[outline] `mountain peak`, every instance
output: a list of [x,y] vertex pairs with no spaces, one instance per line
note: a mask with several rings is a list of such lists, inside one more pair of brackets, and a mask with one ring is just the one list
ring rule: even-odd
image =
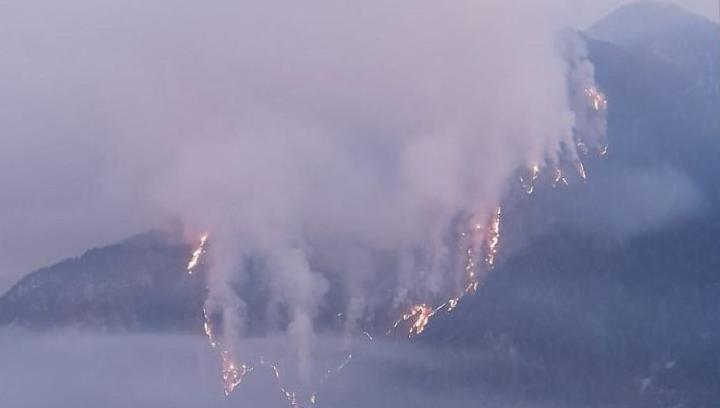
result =
[[652,37],[663,36],[664,33],[675,32],[679,30],[686,32],[705,32],[713,33],[718,31],[718,24],[702,16],[693,13],[676,5],[660,1],[638,1],[620,7],[596,23],[587,30],[587,34],[593,38],[610,42],[622,46],[633,46]]
[[588,37],[613,44],[632,54],[647,57],[651,60],[664,63],[686,76],[690,77],[691,83],[687,89],[693,90],[703,90],[711,95],[716,95],[720,87],[718,80],[720,73],[720,58],[717,40],[720,36],[720,27],[717,23],[672,4],[654,1],[641,1],[620,7],[598,22],[585,32]]
[[200,311],[205,297],[204,279],[189,276],[184,270],[192,247],[182,241],[181,236],[177,230],[158,229],[140,233],[118,243],[88,250],[82,256],[65,260],[27,275],[0,298],[0,326],[12,324],[22,327],[38,328],[71,327],[83,329],[116,330],[152,330],[193,331],[201,325]]

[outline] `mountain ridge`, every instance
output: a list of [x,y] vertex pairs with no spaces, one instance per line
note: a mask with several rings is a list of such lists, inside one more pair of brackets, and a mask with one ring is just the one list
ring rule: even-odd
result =
[[81,256],[70,258],[28,274],[6,292],[0,299],[0,325],[17,325],[38,329],[68,327],[101,330],[162,330],[191,332],[202,323],[201,311],[205,288],[201,270],[196,277],[191,277],[184,271],[191,245],[181,242],[179,236],[160,230],[152,230],[131,237],[118,243],[88,250]]
[[694,72],[692,89],[708,88],[715,92],[720,88],[718,77],[720,73],[720,24],[672,4],[654,1],[640,1],[621,6],[586,30],[586,35],[594,39],[612,43],[635,54],[649,56],[675,67]]

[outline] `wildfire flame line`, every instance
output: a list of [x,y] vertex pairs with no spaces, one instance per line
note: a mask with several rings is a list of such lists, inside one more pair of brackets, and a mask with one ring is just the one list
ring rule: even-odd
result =
[[[432,317],[439,311],[444,309],[448,312],[452,312],[466,295],[474,294],[478,289],[480,282],[478,276],[475,246],[471,244],[465,250],[465,271],[468,283],[461,293],[451,298],[436,308],[432,308],[425,303],[413,305],[406,313],[401,316],[386,334],[390,333],[405,321],[410,321],[408,332],[409,337],[421,334],[425,329]],[[498,206],[494,214],[487,225],[475,224],[474,231],[485,231],[483,242],[484,262],[487,272],[494,268],[499,248],[500,238],[501,206]],[[594,111],[607,111],[608,103],[604,94],[594,87],[589,87],[583,90],[590,106]],[[527,194],[532,194],[535,188],[535,183],[540,176],[541,170],[540,165],[536,163],[531,166],[526,176],[520,176],[520,183]],[[569,185],[568,180],[560,167],[555,167],[551,186],[556,187],[560,184]],[[581,179],[586,180],[587,176],[583,162],[578,159],[574,161],[575,167]],[[583,154],[587,154],[587,144],[581,139],[576,141],[577,150]],[[608,147],[605,143],[599,149],[599,156],[607,154]],[[474,235],[463,232],[460,237],[464,238]]]
[[[206,308],[204,306],[202,310],[203,320],[203,328],[211,348],[219,350],[222,366],[223,387],[225,395],[229,396],[251,371],[256,368],[246,363],[238,363],[228,348],[224,347],[214,330],[212,320]],[[289,389],[282,383],[279,364],[267,362],[261,357],[259,366],[269,368],[277,382],[282,395],[291,408],[301,408],[297,393]],[[204,233],[200,238],[198,246],[194,249],[186,270],[188,274],[192,275],[195,269],[202,261],[202,257],[207,253],[208,233]],[[352,354],[348,354],[339,366],[326,372],[321,384],[328,380],[333,374],[345,368],[352,358]],[[312,393],[309,399],[311,405],[315,405],[317,398],[317,393]],[[364,333],[371,341],[372,339],[369,333]]]
[[[464,289],[438,306],[432,307],[425,302],[414,305],[396,321],[386,334],[388,335],[404,322],[409,322],[408,337],[418,336],[424,332],[432,317],[442,310],[451,313],[465,296],[475,294],[481,282],[478,271],[477,253],[481,252],[485,271],[494,269],[499,249],[502,208],[498,205],[486,224],[475,224],[470,232],[461,232],[461,238],[472,238],[465,250],[465,270],[467,283]],[[223,367],[222,372],[225,394],[229,395],[254,368],[244,363],[238,365],[231,354],[216,337],[212,326],[212,322],[205,308],[203,308],[204,330],[212,348],[219,349]],[[259,365],[270,369],[278,384],[279,389],[291,408],[301,408],[296,392],[289,390],[281,381],[279,365],[267,362],[261,357]],[[606,111],[608,104],[605,95],[592,86],[583,90],[590,106],[596,111]],[[520,176],[520,183],[528,195],[532,194],[535,188],[535,183],[541,175],[540,164],[533,164],[529,169],[526,177]],[[206,252],[208,233],[201,236],[199,245],[193,252],[186,269],[188,274],[192,275],[197,265],[202,261],[202,257]],[[334,374],[345,368],[351,361],[353,354],[349,354],[337,368],[328,370],[320,383],[324,383]],[[560,167],[555,167],[551,185],[555,187],[560,184],[569,185],[568,181]],[[575,167],[581,179],[586,180],[587,176],[583,162],[578,159],[574,161]],[[587,155],[588,149],[584,140],[580,139],[576,141],[577,152]],[[604,144],[599,147],[598,155],[603,156],[608,152],[608,145]],[[312,393],[309,399],[311,406],[317,403],[317,393]],[[479,244],[473,242],[480,231],[482,237]],[[363,334],[372,342],[374,338],[365,330]]]
[[529,174],[527,178],[521,176],[520,179],[521,184],[525,190],[527,194],[532,194],[534,190],[535,186],[535,181],[539,178],[540,174],[540,167],[537,163],[531,166]]
[[[229,395],[242,381],[247,374],[251,372],[254,368],[244,363],[237,363],[230,350],[224,346],[214,331],[212,320],[207,310],[204,306],[202,310],[203,320],[203,328],[210,345],[214,349],[218,349],[222,364],[222,374],[225,396]],[[207,252],[207,248],[209,233],[204,233],[200,238],[199,244],[194,250],[186,268],[187,274],[192,275],[198,265],[203,261],[203,257]]]
[[461,233],[461,237],[473,236],[473,233],[481,233],[482,238],[479,245],[471,243],[467,248],[465,252],[466,257],[464,270],[466,274],[467,283],[464,289],[455,296],[450,298],[438,306],[432,307],[425,303],[414,305],[396,321],[386,335],[388,335],[402,323],[409,321],[408,337],[413,337],[422,334],[433,317],[442,310],[452,312],[463,298],[476,292],[480,284],[480,277],[478,273],[474,247],[480,246],[484,254],[483,264],[488,271],[494,268],[500,241],[500,230],[502,209],[499,205],[489,219],[486,225],[476,224],[471,233]]
[[[268,368],[273,376],[282,395],[290,407],[295,408],[303,408],[296,392],[291,390],[284,385],[281,379],[281,372],[279,364],[277,363],[270,362],[261,357],[259,363],[260,366]],[[341,363],[336,367],[327,370],[323,378],[320,382],[318,386],[322,386],[326,381],[330,379],[332,375],[344,369],[349,364],[352,359],[352,354],[347,354]],[[309,404],[314,406],[317,402],[317,392],[313,392],[308,399]]]
[[594,110],[598,111],[607,109],[608,103],[606,98],[604,94],[600,92],[597,88],[593,87],[585,88],[585,94]]
[[199,244],[193,252],[190,260],[186,268],[188,274],[193,275],[194,269],[198,264],[201,260],[202,256],[206,253],[206,245],[208,237],[208,233],[205,233],[201,236]]

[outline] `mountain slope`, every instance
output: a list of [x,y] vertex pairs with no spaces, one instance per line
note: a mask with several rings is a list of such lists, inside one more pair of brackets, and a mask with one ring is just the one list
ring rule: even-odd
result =
[[620,8],[589,30],[588,49],[596,67],[596,78],[602,89],[609,95],[611,100],[608,126],[612,152],[607,160],[610,167],[632,168],[653,166],[677,169],[697,184],[708,204],[715,207],[720,200],[720,184],[714,179],[720,172],[720,162],[716,159],[720,153],[720,51],[720,26],[675,7],[653,2],[640,2]]
[[[676,35],[679,45],[686,41],[682,23],[642,26],[642,21],[677,19],[677,10],[671,7],[669,15],[656,16],[657,3],[642,3],[614,13],[602,23],[615,37],[587,41],[599,85],[610,101],[608,116],[610,155],[588,165],[589,182],[562,192],[540,190],[506,217],[504,239],[510,234],[528,234],[527,225],[544,224],[541,232],[532,232],[520,246],[504,240],[506,252],[480,292],[460,305],[453,314],[438,316],[422,340],[432,344],[452,344],[453,348],[493,350],[493,358],[470,373],[461,372],[449,380],[461,383],[471,377],[475,387],[504,393],[520,405],[527,400],[543,401],[549,405],[562,401],[589,407],[711,407],[720,397],[720,305],[714,300],[720,298],[720,190],[716,178],[720,171],[720,99],[717,87],[696,87],[698,76],[706,67],[663,59],[661,54],[634,49],[633,36],[652,42]],[[680,22],[695,21],[695,17],[681,12]],[[715,73],[719,60],[711,66]]]
[[[558,226],[502,260],[477,295],[460,304],[452,314],[438,316],[421,340],[433,344],[452,345],[454,349],[494,350],[494,359],[471,373],[477,382],[496,392],[504,392],[518,401],[529,400],[572,401],[581,406],[667,407],[672,406],[700,407],[719,399],[720,361],[720,291],[720,218],[704,218],[673,224],[614,244],[601,237],[586,235]],[[653,387],[641,390],[642,379],[650,379]]]
[[592,38],[612,43],[636,55],[651,56],[660,61],[680,69],[694,73],[691,86],[695,89],[707,88],[717,90],[720,59],[720,27],[715,23],[703,17],[691,13],[675,5],[654,1],[641,1],[621,7],[588,29],[587,34]]
[[80,257],[66,260],[50,267],[41,269],[24,277],[0,299],[0,325],[11,324],[35,328],[70,327],[85,329],[114,330],[150,330],[195,332],[202,324],[201,310],[205,295],[204,277],[200,276],[189,277],[185,272],[190,245],[178,243],[176,238],[170,237],[164,232],[153,231],[135,236],[115,245],[89,250]]

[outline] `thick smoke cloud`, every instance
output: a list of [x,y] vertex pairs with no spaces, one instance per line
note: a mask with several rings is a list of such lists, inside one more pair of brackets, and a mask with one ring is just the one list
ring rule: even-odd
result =
[[[230,349],[236,337],[252,332],[286,332],[297,351],[299,378],[310,378],[314,331],[329,322],[319,320],[320,313],[347,315],[346,327],[363,327],[358,321],[387,325],[389,317],[419,302],[433,303],[458,294],[464,286],[461,253],[449,238],[461,217],[473,224],[484,224],[499,203],[510,179],[520,167],[558,161],[565,146],[569,160],[577,160],[573,134],[594,133],[593,129],[575,129],[591,121],[575,121],[573,106],[593,80],[579,42],[557,43],[558,22],[541,7],[524,4],[460,2],[442,6],[434,2],[364,3],[359,7],[320,1],[315,7],[238,5],[231,7],[230,17],[216,21],[201,32],[173,32],[173,42],[157,48],[172,51],[178,38],[182,44],[169,58],[178,77],[158,75],[172,92],[183,90],[178,107],[173,99],[153,120],[144,138],[167,137],[164,126],[154,133],[156,121],[185,123],[180,129],[198,129],[173,139],[176,157],[153,182],[158,201],[196,230],[208,230],[220,249],[211,249],[208,312],[219,321]],[[253,278],[253,269],[270,299],[252,305],[233,288]],[[375,284],[357,287],[350,271],[366,275]],[[359,273],[353,260],[360,252],[372,266]],[[166,101],[164,92],[150,91],[151,108]],[[514,19],[523,30],[507,31],[503,25]],[[259,257],[261,266],[252,268],[246,263]],[[145,108],[143,98],[129,109]],[[197,57],[186,61],[184,53]]]
[[[217,57],[226,57],[232,50],[223,50],[241,34],[238,7],[230,2],[217,2],[205,8],[190,2],[122,2],[75,0],[61,4],[44,0],[6,1],[0,4],[0,73],[2,133],[0,137],[0,187],[3,191],[0,230],[7,232],[0,239],[0,290],[6,289],[24,273],[101,244],[113,242],[161,222],[170,214],[154,194],[158,177],[175,158],[178,150],[172,146],[201,140],[230,127],[228,112],[239,122],[243,117],[229,108],[237,100],[230,85],[239,84],[232,72],[237,69]],[[567,18],[554,20],[555,25],[587,26],[627,0],[611,2],[554,0],[541,2],[514,2],[519,15],[551,16],[561,9]],[[535,35],[535,25],[523,25],[526,17],[510,16],[491,37],[501,48],[502,38],[509,35]],[[677,0],[677,4],[688,7],[716,20],[718,13],[716,0]],[[287,5],[269,4],[264,22]],[[322,10],[323,4],[303,4],[305,8]],[[374,22],[365,28],[371,33]],[[257,39],[258,47],[263,47],[262,39]]]
[[[464,4],[436,13],[432,5],[380,4],[344,5],[317,2],[300,6],[277,2],[265,5],[243,5],[222,1],[203,8],[192,2],[117,2],[75,0],[61,5],[41,0],[0,4],[0,36],[3,133],[0,137],[0,188],[4,190],[0,230],[10,232],[1,238],[0,287],[5,288],[24,272],[156,225],[178,212],[196,214],[217,209],[197,199],[183,201],[183,211],[166,203],[181,196],[170,188],[158,194],[169,180],[191,181],[202,184],[208,176],[215,181],[208,189],[236,190],[239,194],[266,194],[260,211],[270,207],[269,198],[281,190],[290,198],[290,175],[282,184],[254,163],[260,160],[277,171],[299,167],[292,163],[266,163],[291,151],[299,158],[305,153],[290,143],[282,151],[265,149],[266,158],[254,157],[252,151],[263,148],[263,135],[292,127],[297,138],[303,131],[314,135],[296,143],[308,151],[323,143],[322,136],[343,128],[345,134],[362,133],[363,139],[351,146],[338,140],[336,144],[353,151],[353,162],[334,157],[336,146],[321,146],[315,153],[314,171],[352,169],[352,183],[363,183],[383,195],[390,185],[371,185],[386,169],[375,163],[360,170],[355,164],[396,148],[399,141],[388,141],[387,133],[443,132],[447,115],[467,116],[466,95],[479,95],[464,85],[476,82],[478,90],[504,66],[533,73],[532,58],[510,44],[523,36],[530,47],[536,26],[561,25],[543,20],[557,4],[529,5],[518,2],[510,6]],[[463,187],[449,182],[438,170],[425,170],[425,182],[414,189],[434,196],[436,188],[445,200]],[[254,173],[258,182],[277,187],[265,193],[240,188],[237,173]],[[402,165],[419,168],[423,149],[432,149],[432,139],[416,145]],[[460,153],[448,147],[423,160],[445,161]],[[219,165],[194,175],[193,170],[204,162],[233,162],[237,167]],[[354,211],[341,211],[330,201],[323,208],[336,219]],[[482,19],[471,43],[465,38],[472,18]],[[375,217],[381,223],[396,223],[389,208]],[[508,96],[525,87],[541,94],[536,84],[517,82]],[[509,29],[502,21],[528,21],[532,15],[532,24]],[[462,56],[477,44],[485,50],[473,51],[476,61]],[[361,208],[365,203],[348,195],[342,200]],[[540,79],[550,67],[539,65],[533,75]],[[489,96],[498,95],[500,85],[482,92]],[[214,207],[231,206],[210,195]],[[480,72],[471,72],[473,63],[489,66]],[[228,141],[232,138],[248,138],[242,145]],[[536,41],[544,42],[548,33],[544,28]],[[202,156],[193,155],[191,150],[202,145]],[[456,30],[454,13],[463,13]],[[354,228],[371,229],[358,221]],[[396,199],[384,205],[402,206]],[[458,172],[450,166],[443,172]]]
[[[142,214],[133,220],[159,219],[161,214],[180,218],[192,233],[208,230],[211,235],[208,311],[220,319],[225,336],[232,339],[253,331],[286,332],[297,349],[299,376],[311,371],[309,356],[318,319],[330,309],[346,316],[346,330],[371,324],[385,308],[400,310],[414,302],[446,298],[462,288],[459,254],[452,240],[461,221],[483,224],[495,209],[519,168],[556,162],[562,155],[575,160],[573,135],[594,132],[577,128],[589,121],[574,114],[575,95],[593,82],[579,43],[569,42],[558,48],[559,3],[497,2],[373,1],[351,4],[322,0],[310,3],[225,2],[201,8],[193,4],[87,3],[75,9],[43,4],[42,14],[33,6],[11,6],[15,19],[3,33],[14,36],[2,74],[7,93],[18,101],[4,119],[32,135],[49,131],[47,154],[63,156],[65,143],[86,143],[84,160],[94,162],[87,190],[101,189],[98,210],[108,202]],[[258,276],[269,297],[262,302],[264,316],[249,316],[248,300],[235,290]],[[67,154],[68,166],[76,165],[76,156]]]

